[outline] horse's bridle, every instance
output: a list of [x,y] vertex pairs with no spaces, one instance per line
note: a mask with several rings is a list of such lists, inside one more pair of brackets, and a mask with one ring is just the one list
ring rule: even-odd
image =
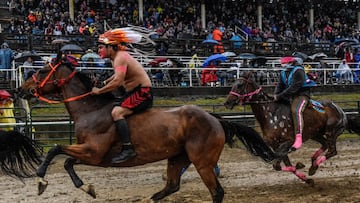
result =
[[39,94],[39,89],[43,88],[46,84],[52,84],[59,88],[66,84],[67,83],[74,77],[76,73],[75,69],[69,74],[67,78],[57,79],[50,80],[51,77],[55,78],[54,74],[59,66],[63,63],[62,62],[58,62],[54,67],[50,62],[48,65],[51,69],[47,76],[46,76],[44,80],[40,81],[38,76],[39,72],[36,73],[32,75],[32,78],[36,84],[38,84],[36,88],[32,89],[30,92],[36,97],[41,100],[45,102],[55,104],[53,103],[69,102],[81,99],[87,96],[91,93],[90,92],[77,96],[65,99],[66,100],[59,101],[55,100],[51,100],[45,97],[41,96],[40,92]]
[[[241,104],[245,102],[249,102],[251,100],[252,96],[260,93],[262,89],[262,87],[259,87],[259,88],[251,92],[243,94],[240,94],[236,92],[232,91],[229,92],[230,95],[233,95],[237,97],[236,104]],[[246,82],[244,90],[246,90],[247,85],[251,82],[248,78],[246,79],[242,77],[238,79],[241,80],[245,80]]]

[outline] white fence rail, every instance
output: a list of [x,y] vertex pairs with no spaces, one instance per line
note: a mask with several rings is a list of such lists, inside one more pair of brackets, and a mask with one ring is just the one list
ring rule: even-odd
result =
[[[201,80],[203,67],[201,66],[206,57],[199,57],[195,60],[188,56],[151,56],[137,55],[136,58],[140,61],[151,78],[154,86],[170,86],[180,86],[189,87],[202,85]],[[231,86],[232,82],[238,78],[242,73],[244,71],[253,71],[257,77],[257,81],[262,85],[273,85],[277,82],[281,68],[279,61],[279,57],[266,57],[267,62],[263,65],[253,68],[249,68],[246,60],[234,60],[231,62],[223,62],[217,69],[217,73],[219,77],[219,86]],[[344,81],[336,72],[342,60],[330,58],[329,59],[325,59],[320,62],[306,62],[304,63],[313,67],[308,71],[316,74],[318,77],[316,81],[319,85],[332,85],[345,82],[348,83],[359,83],[360,72],[359,63],[350,63],[352,81]],[[37,70],[43,67],[41,66],[24,66],[14,63],[13,64],[13,69],[1,70],[2,74],[7,74],[11,80],[15,81],[15,86],[19,88],[24,80],[24,71],[31,69]],[[96,65],[89,62],[85,63],[80,61],[80,67],[76,68],[80,71],[96,72],[100,71],[112,71],[112,68],[108,67],[92,67]],[[162,58],[175,59],[181,63],[184,67],[173,68],[169,62],[160,62],[157,67],[150,66],[148,63],[156,58]],[[37,64],[43,64],[46,62],[42,61],[41,62],[37,62]],[[321,68],[325,65],[326,63],[326,68]],[[157,73],[161,73],[159,78]]]

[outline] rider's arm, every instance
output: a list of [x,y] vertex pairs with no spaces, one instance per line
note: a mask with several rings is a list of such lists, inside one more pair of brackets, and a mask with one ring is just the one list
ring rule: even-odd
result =
[[302,87],[304,83],[305,79],[305,74],[304,70],[300,69],[298,71],[297,69],[293,75],[292,80],[292,81],[289,87],[282,91],[281,93],[277,94],[277,99],[282,99],[282,98],[287,100],[292,97],[297,95],[299,91]]
[[113,65],[114,67],[114,73],[110,78],[105,81],[107,81],[104,87],[100,88],[101,89],[95,88],[94,87],[92,91],[93,93],[94,94],[100,94],[112,91],[122,86],[123,86],[125,78],[127,71],[127,64],[126,57],[124,57],[120,54],[118,54],[114,61]]

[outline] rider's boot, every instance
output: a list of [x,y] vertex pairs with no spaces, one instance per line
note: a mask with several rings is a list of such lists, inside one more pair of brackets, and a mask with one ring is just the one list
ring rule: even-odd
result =
[[295,151],[301,147],[302,145],[302,135],[303,134],[299,133],[297,135],[296,133],[295,140],[295,141],[290,150],[291,151]]
[[126,120],[125,119],[121,119],[116,121],[115,120],[116,130],[117,134],[121,135],[121,136],[123,143],[122,149],[120,153],[116,156],[112,158],[112,163],[117,164],[117,163],[121,163],[137,155],[132,144],[130,140],[129,133],[129,131]]

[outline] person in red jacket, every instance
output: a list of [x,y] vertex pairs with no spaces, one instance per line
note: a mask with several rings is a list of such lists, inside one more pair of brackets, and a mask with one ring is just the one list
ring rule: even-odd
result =
[[205,67],[202,71],[201,83],[204,87],[205,85],[214,86],[218,80],[217,73],[216,75],[217,69],[217,68],[215,64],[215,61],[211,61],[208,66]]

